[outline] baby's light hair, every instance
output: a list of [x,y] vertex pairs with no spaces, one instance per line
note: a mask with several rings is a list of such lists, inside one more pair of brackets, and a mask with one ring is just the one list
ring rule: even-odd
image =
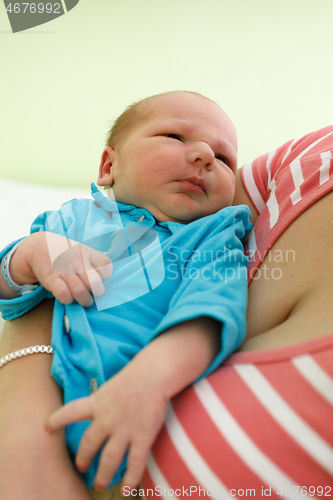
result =
[[127,107],[123,113],[115,120],[107,135],[107,141],[106,145],[115,149],[121,146],[122,142],[126,137],[128,133],[132,129],[149,118],[154,113],[154,108],[151,104],[151,101],[158,97],[175,93],[187,93],[196,95],[204,98],[212,102],[215,102],[199,93],[191,91],[170,91],[145,98],[135,102]]
[[114,121],[112,126],[107,135],[107,145],[115,149],[120,146],[122,142],[125,138],[130,130],[137,126],[140,123],[146,120],[151,115],[153,110],[149,106],[145,106],[145,102],[150,98],[146,98],[138,101],[128,106],[122,114]]

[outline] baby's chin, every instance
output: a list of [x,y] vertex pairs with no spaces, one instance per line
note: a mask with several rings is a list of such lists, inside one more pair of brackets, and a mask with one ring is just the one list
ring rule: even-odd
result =
[[219,209],[211,212],[205,212],[195,213],[191,212],[187,213],[181,212],[183,213],[178,213],[174,210],[170,211],[168,214],[160,213],[152,214],[157,221],[160,222],[170,221],[182,224],[188,224],[202,218],[215,213],[221,209]]
[[166,200],[161,199],[160,203],[152,204],[149,206],[143,207],[150,211],[154,218],[159,222],[171,221],[183,224],[188,224],[197,220],[216,213],[227,206],[230,206],[232,202],[232,197],[222,196],[217,200],[216,197],[210,204],[207,198],[203,201],[200,199],[192,197],[185,193],[176,193],[171,199]]

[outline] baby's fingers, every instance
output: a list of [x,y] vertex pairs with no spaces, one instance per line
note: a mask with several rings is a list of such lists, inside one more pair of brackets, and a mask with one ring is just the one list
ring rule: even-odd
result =
[[92,253],[91,251],[90,259],[92,267],[98,272],[102,280],[105,280],[111,277],[113,269],[113,267],[112,260],[105,254],[101,252],[97,251],[93,251]]
[[108,256],[98,251],[92,250],[89,256],[89,263],[86,257],[85,265],[89,283],[94,296],[98,297],[104,294],[105,288],[102,281],[107,279],[111,277],[113,269],[112,261]]
[[126,473],[122,481],[122,487],[127,486],[131,488],[135,488],[140,482],[142,478],[144,471],[149,449],[146,442],[141,442],[134,445],[130,448],[128,456]]
[[95,269],[89,269],[91,270],[87,270],[87,274],[90,286],[94,296],[98,297],[104,294],[105,290],[105,288],[103,284],[101,276],[97,270]]
[[109,484],[114,476],[120,465],[125,455],[128,443],[127,444],[127,440],[117,436],[112,436],[106,444],[102,452],[97,473],[95,479],[94,486],[96,490],[104,490]]
[[88,428],[83,435],[81,439],[79,447],[76,455],[75,464],[79,471],[83,472],[87,470],[95,455],[100,449],[104,443],[108,436],[108,434],[103,427],[93,422]]
[[54,296],[60,302],[64,304],[68,304],[72,303],[74,299],[72,294],[65,280],[60,276],[56,274],[52,273],[45,278],[38,278],[43,287],[50,291]]
[[48,432],[52,432],[72,423],[84,420],[90,420],[92,417],[92,413],[91,402],[90,397],[86,397],[77,400],[73,402],[67,404],[63,406],[51,415],[46,422],[45,428]]
[[[83,275],[69,274],[63,274],[62,277],[63,280],[66,284],[70,292],[73,297],[80,305],[84,307],[88,307],[92,305],[94,300],[85,284],[82,280]],[[54,294],[57,299],[58,297]]]

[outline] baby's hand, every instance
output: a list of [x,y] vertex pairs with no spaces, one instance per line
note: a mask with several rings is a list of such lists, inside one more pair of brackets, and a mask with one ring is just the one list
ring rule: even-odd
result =
[[76,465],[79,471],[83,472],[87,470],[94,456],[104,444],[94,485],[97,490],[102,490],[107,487],[120,465],[128,449],[127,470],[121,485],[133,488],[137,486],[143,474],[148,453],[164,420],[167,405],[167,401],[152,383],[137,376],[134,378],[130,363],[114,377],[105,383],[92,395],[67,404],[51,415],[46,424],[46,429],[51,432],[71,423],[84,420],[92,420],[91,424],[82,437],[76,457]]
[[92,290],[95,296],[101,296],[105,290],[102,280],[109,278],[112,273],[112,263],[109,257],[101,252],[60,235],[48,232],[39,232],[31,235],[24,239],[13,254],[10,265],[11,278],[18,284],[33,283],[37,281],[46,289],[52,293],[54,297],[64,304],[68,304],[75,300],[84,307],[90,307],[93,303]]

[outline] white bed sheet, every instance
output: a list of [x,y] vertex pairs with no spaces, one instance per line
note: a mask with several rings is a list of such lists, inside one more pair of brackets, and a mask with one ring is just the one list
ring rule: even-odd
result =
[[[5,178],[0,178],[0,249],[4,248],[7,244],[21,237],[29,234],[30,226],[37,215],[47,210],[54,210],[59,208],[62,203],[73,198],[82,198],[90,197],[90,185],[87,189],[71,187],[56,187],[25,183]],[[1,334],[3,320],[0,313],[0,334]]]

